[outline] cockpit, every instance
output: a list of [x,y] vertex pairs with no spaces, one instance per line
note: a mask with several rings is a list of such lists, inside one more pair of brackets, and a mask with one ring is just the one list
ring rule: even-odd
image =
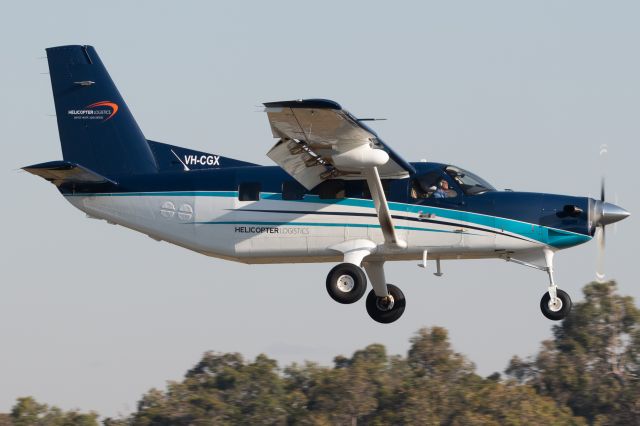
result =
[[412,183],[410,193],[411,198],[415,199],[436,198],[456,198],[463,194],[466,196],[473,196],[496,190],[493,186],[483,179],[476,175],[468,171],[458,167],[449,165],[444,167],[424,172],[416,176]]

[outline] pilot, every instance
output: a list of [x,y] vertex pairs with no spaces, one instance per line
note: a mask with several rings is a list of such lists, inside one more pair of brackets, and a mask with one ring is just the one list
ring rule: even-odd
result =
[[453,190],[449,188],[449,186],[448,182],[444,179],[443,179],[438,183],[438,187],[436,190],[433,194],[434,199],[435,198],[451,198],[456,196],[457,195],[456,191]]

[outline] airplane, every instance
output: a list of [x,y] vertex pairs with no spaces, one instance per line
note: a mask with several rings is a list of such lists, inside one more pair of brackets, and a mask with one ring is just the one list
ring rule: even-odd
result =
[[22,168],[53,183],[68,202],[91,217],[104,220],[212,257],[249,264],[335,262],[325,281],[329,296],[340,304],[353,304],[362,298],[371,282],[365,305],[370,318],[385,325],[401,318],[407,304],[403,293],[397,286],[387,283],[383,264],[392,261],[417,261],[426,269],[428,260],[435,260],[436,276],[442,276],[441,261],[457,259],[501,259],[546,272],[549,283],[540,302],[541,312],[550,320],[562,320],[571,312],[571,298],[554,281],[553,261],[555,252],[585,243],[595,236],[604,243],[604,227],[630,216],[626,210],[605,200],[604,183],[600,198],[497,190],[478,175],[454,165],[430,162],[407,162],[366,124],[370,119],[358,118],[333,101],[324,98],[264,103],[275,144],[266,154],[277,165],[265,166],[146,139],[94,48],[83,44],[46,48],[63,159]]

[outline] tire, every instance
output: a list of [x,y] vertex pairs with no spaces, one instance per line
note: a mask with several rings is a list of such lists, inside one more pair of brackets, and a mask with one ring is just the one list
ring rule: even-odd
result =
[[366,300],[366,308],[369,315],[374,321],[385,324],[392,323],[401,317],[406,307],[406,301],[404,295],[400,289],[394,285],[390,284],[387,284],[388,293],[393,297],[393,306],[389,309],[383,309],[379,303],[382,298],[377,297],[374,291],[372,289],[369,293]]
[[570,313],[572,306],[572,302],[569,295],[562,290],[556,289],[557,297],[560,301],[561,305],[560,309],[555,310],[551,307],[549,305],[551,298],[548,292],[545,292],[540,302],[540,308],[544,316],[549,319],[554,321],[558,321],[564,319]]
[[342,304],[351,304],[356,302],[361,299],[365,292],[367,287],[367,281],[366,276],[362,268],[350,263],[343,263],[334,267],[329,273],[326,280],[326,287],[329,294],[332,299]]

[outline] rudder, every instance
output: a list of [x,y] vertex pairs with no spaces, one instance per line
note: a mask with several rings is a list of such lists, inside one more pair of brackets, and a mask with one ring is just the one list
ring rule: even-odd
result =
[[57,121],[64,160],[81,165],[105,176],[154,173],[158,170],[154,156],[142,132],[93,47],[75,45],[46,48],[56,112]]

